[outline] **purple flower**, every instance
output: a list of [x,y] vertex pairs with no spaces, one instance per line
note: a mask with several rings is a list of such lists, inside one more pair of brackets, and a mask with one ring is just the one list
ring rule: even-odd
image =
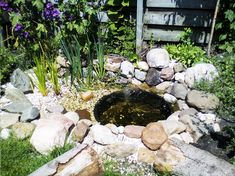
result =
[[47,3],[46,5],[46,9],[53,9],[53,7],[54,7],[52,3]]
[[19,32],[23,30],[23,28],[24,28],[22,24],[16,24],[15,29],[14,27],[15,32]]
[[24,32],[23,35],[23,37],[27,39],[28,37],[29,39],[29,32]]
[[11,7],[10,8],[8,2],[2,1],[0,1],[0,9],[5,10],[3,11],[8,11],[9,12],[13,10]]
[[46,20],[48,20],[59,19],[60,17],[60,12],[57,8],[56,9],[52,3],[47,3],[43,12],[43,15]]
[[56,18],[59,17],[60,13],[61,12],[57,9],[54,9],[52,12],[52,16]]

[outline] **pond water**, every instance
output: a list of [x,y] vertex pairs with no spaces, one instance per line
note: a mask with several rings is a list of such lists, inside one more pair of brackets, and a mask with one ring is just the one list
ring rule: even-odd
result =
[[123,89],[125,90],[115,92],[109,95],[102,97],[96,104],[94,109],[94,113],[96,120],[102,124],[112,123],[119,126],[134,125],[141,125],[146,126],[148,123],[166,119],[172,112],[171,107],[163,98],[154,93],[149,92],[139,89]]

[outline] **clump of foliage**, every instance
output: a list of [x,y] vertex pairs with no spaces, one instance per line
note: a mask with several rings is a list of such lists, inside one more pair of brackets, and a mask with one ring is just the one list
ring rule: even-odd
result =
[[41,154],[36,151],[30,143],[28,139],[26,140],[20,140],[13,137],[8,138],[10,139],[4,140],[0,140],[1,158],[1,163],[0,167],[1,173],[2,176],[13,176],[11,175],[23,176],[27,175],[34,171],[44,164],[45,164],[51,160],[67,151],[73,147],[72,145],[66,145],[62,148],[57,148],[53,150],[50,154],[46,156]]
[[224,127],[223,131],[225,131],[229,136],[229,140],[227,141],[227,145],[228,144],[226,148],[228,155],[231,159],[231,163],[235,165],[235,127],[233,126],[228,126]]
[[219,73],[219,77],[216,79],[211,83],[210,83],[206,81],[202,81],[198,83],[197,88],[198,89],[213,93],[220,99],[220,105],[218,109],[217,108],[217,113],[222,117],[227,119],[231,119],[235,120],[235,68],[235,54],[225,54],[227,55],[222,55],[218,57],[211,58],[211,62],[217,67]]
[[216,25],[216,29],[219,34],[219,42],[220,40],[219,49],[220,49],[230,53],[235,52],[235,4],[233,0],[229,0],[225,1],[221,1],[220,9],[218,18],[218,22]]
[[182,43],[176,45],[170,44],[166,45],[166,48],[169,53],[171,58],[179,61],[184,65],[187,67],[189,67],[199,62],[207,61],[206,52],[199,47],[194,45],[193,41],[192,43],[189,37],[192,32],[191,29],[185,29],[185,30],[181,35],[180,40],[181,38]]
[[122,0],[118,1],[114,0],[108,0],[106,4],[103,8],[107,13],[109,20],[107,23],[102,26],[103,31],[104,43],[106,47],[105,53],[112,53],[121,55],[128,58],[136,57],[135,52],[135,21],[131,16],[130,10],[131,6],[130,5],[132,1],[128,0]]

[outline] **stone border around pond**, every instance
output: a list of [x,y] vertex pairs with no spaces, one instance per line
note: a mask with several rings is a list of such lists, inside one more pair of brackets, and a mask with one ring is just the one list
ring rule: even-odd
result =
[[[45,103],[48,114],[42,114],[40,109],[36,108],[34,104],[24,95],[23,91],[27,92],[30,90],[20,90],[22,86],[14,85],[18,88],[6,88],[5,96],[0,99],[0,104],[3,112],[0,112],[0,120],[1,138],[8,138],[10,130],[19,138],[31,137],[30,142],[40,153],[46,154],[52,150],[55,146],[62,146],[66,143],[79,143],[91,146],[100,155],[104,153],[111,156],[119,158],[123,158],[127,157],[133,160],[150,164],[154,164],[156,169],[161,170],[167,168],[171,171],[178,167],[180,163],[186,160],[184,152],[172,143],[172,140],[178,140],[188,144],[196,142],[203,134],[220,131],[219,121],[221,120],[213,113],[219,104],[218,98],[211,94],[199,91],[193,89],[195,82],[202,80],[212,81],[218,74],[214,66],[210,64],[201,63],[189,68],[185,69],[182,64],[170,60],[168,53],[163,49],[152,49],[147,55],[147,61],[140,61],[135,64],[117,57],[109,57],[107,60],[106,70],[108,70],[110,75],[114,75],[120,71],[122,76],[116,81],[124,83],[130,82],[140,88],[144,84],[153,87],[161,94],[166,101],[170,103],[177,103],[179,110],[170,115],[166,120],[150,123],[146,127],[129,125],[124,127],[120,126],[118,127],[113,124],[101,125],[86,119],[81,119],[77,113],[73,112],[64,113],[64,107],[59,105],[51,107]],[[93,97],[88,93],[81,97],[88,101]],[[13,79],[18,83],[17,78]]]

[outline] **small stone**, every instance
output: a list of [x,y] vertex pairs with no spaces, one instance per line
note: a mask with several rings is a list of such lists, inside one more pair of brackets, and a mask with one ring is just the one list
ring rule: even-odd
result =
[[213,132],[220,132],[221,131],[220,127],[218,123],[214,123],[216,124],[213,124]]
[[81,122],[78,122],[76,126],[74,128],[71,133],[72,133],[72,139],[77,142],[81,143],[84,139],[88,132],[89,128],[90,127],[85,124],[86,123]]
[[121,64],[121,62],[124,60],[120,57],[116,57],[108,56],[105,66],[105,69],[109,71],[116,72],[118,72],[120,68]]
[[88,136],[87,134],[82,143],[82,144],[86,144],[90,146],[92,146],[94,143],[94,141],[91,135],[90,136],[88,132]]
[[167,120],[176,121],[180,120],[179,119],[179,113],[182,111],[176,111],[168,117]]
[[193,143],[194,142],[192,137],[191,136],[188,132],[183,132],[185,133],[181,133],[180,135],[184,142],[188,144],[191,143]]
[[182,84],[177,83],[173,83],[175,84],[173,85],[171,90],[171,94],[177,98],[184,100],[188,92],[187,87]]
[[129,156],[135,153],[137,149],[135,145],[124,143],[117,143],[109,145],[105,148],[105,153],[113,157],[122,158],[128,157]]
[[174,139],[174,138],[179,140],[182,141],[183,140],[180,135],[181,134],[173,134],[169,136],[169,139]]
[[182,84],[184,84],[185,76],[185,72],[181,72],[183,73],[176,73],[174,79],[178,82]]
[[78,115],[80,119],[86,119],[91,120],[91,116],[89,111],[86,109],[80,109],[82,110],[77,110],[75,111]]
[[34,107],[30,107],[28,108],[23,111],[21,116],[20,119],[21,122],[29,122],[38,118],[39,118],[40,114],[38,108]]
[[206,124],[213,124],[214,123],[216,119],[216,115],[214,114],[204,114],[205,118],[206,118],[205,123]]
[[160,77],[164,80],[171,80],[173,78],[174,74],[174,70],[172,68],[168,67],[164,68],[161,70],[161,72]]
[[118,128],[119,134],[123,134],[124,133],[124,129],[126,129],[122,126],[119,126]]
[[148,65],[151,67],[159,68],[163,68],[169,66],[169,64],[170,58],[168,53],[167,50],[159,48],[154,48],[156,49],[151,49],[147,54],[146,56]]
[[204,122],[206,120],[206,116],[202,113],[200,111],[197,115],[197,116],[200,120],[200,121]]
[[189,107],[185,102],[184,100],[177,100],[177,105],[180,110],[184,110],[189,109]]
[[155,69],[154,68],[150,68],[148,71],[147,75],[146,76],[145,82],[150,86],[155,86],[161,83],[160,77],[160,73]]
[[90,127],[95,123],[90,120],[86,119],[82,119],[78,122],[83,122],[84,123],[88,126]]
[[0,116],[0,128],[5,128],[9,127],[14,124],[18,122],[19,120],[20,114],[6,113],[1,113]]
[[134,74],[134,66],[131,62],[127,61],[123,61],[121,64],[121,74],[125,75],[127,77],[135,75]]
[[77,123],[79,120],[79,115],[75,112],[68,112],[64,114],[65,117],[73,121],[75,125],[76,123],[77,125]]
[[189,108],[189,109],[182,110],[179,114],[179,117],[181,117],[185,115],[193,116],[197,116],[195,115],[199,112],[197,110],[193,108]]
[[152,150],[157,150],[167,139],[167,135],[161,123],[157,122],[153,122],[153,123],[148,124],[144,129],[142,133],[142,138],[141,136],[142,141],[146,146]]
[[185,69],[182,63],[175,63],[173,67],[174,69],[175,74],[176,73],[184,71]]
[[143,61],[139,61],[138,63],[137,61],[137,68],[139,68],[139,69],[144,71],[148,71],[149,67],[147,63],[148,62]]
[[35,128],[35,124],[30,123],[26,123],[18,122],[19,123],[15,123],[12,127],[11,129],[12,129],[14,135],[19,139],[23,139],[27,138],[31,136]]
[[172,95],[167,93],[165,93],[163,97],[165,101],[169,102],[170,103],[174,103],[178,100]]
[[87,101],[91,100],[94,96],[93,92],[89,91],[85,92],[80,93],[81,98],[85,101]]
[[146,148],[141,147],[140,149],[139,147],[137,158],[138,161],[141,162],[149,164],[152,164],[157,158],[155,152],[150,150]]
[[138,70],[140,69],[135,69],[135,73],[134,74],[136,79],[141,80],[139,81],[144,81],[146,77],[147,73],[144,71]]
[[33,92],[32,91],[32,87],[30,79],[28,75],[24,73],[21,69],[17,68],[18,69],[14,70],[13,74],[11,76],[10,81],[11,79],[11,84],[15,87],[21,90],[25,93]]
[[28,102],[22,102],[18,101],[20,102],[13,102],[3,107],[2,110],[13,113],[21,113],[25,110],[32,107],[32,104]]
[[10,137],[11,131],[10,129],[5,128],[1,130],[0,137],[1,138],[5,140],[9,138]]
[[142,134],[142,132],[145,127],[143,126],[132,125],[129,125],[125,126],[124,130],[124,134],[129,137],[132,138],[140,138]]
[[137,86],[141,86],[142,82],[136,79],[137,78],[132,78],[131,82],[132,84]]
[[165,81],[161,83],[157,85],[156,84],[156,88],[157,92],[162,93],[170,92],[169,91],[169,89],[170,91],[173,84],[173,83],[169,81]]
[[173,134],[178,134],[186,130],[186,126],[181,122],[175,121],[165,120],[158,121],[163,124],[162,125],[167,135],[169,136]]
[[55,104],[50,106],[49,106],[45,109],[47,110],[51,113],[64,113],[65,110],[63,106],[61,105]]
[[55,58],[57,59],[55,59],[58,64],[63,67],[68,68],[69,66],[68,62],[67,62],[66,58],[60,55]]
[[105,145],[112,144],[116,143],[117,139],[115,135],[113,134],[109,128],[102,125],[97,124],[92,126],[90,131],[92,138],[93,136],[94,141],[98,143],[99,144]]
[[113,133],[116,135],[118,135],[119,132],[117,126],[113,124],[109,123],[109,124],[104,125],[109,128],[112,132]]

